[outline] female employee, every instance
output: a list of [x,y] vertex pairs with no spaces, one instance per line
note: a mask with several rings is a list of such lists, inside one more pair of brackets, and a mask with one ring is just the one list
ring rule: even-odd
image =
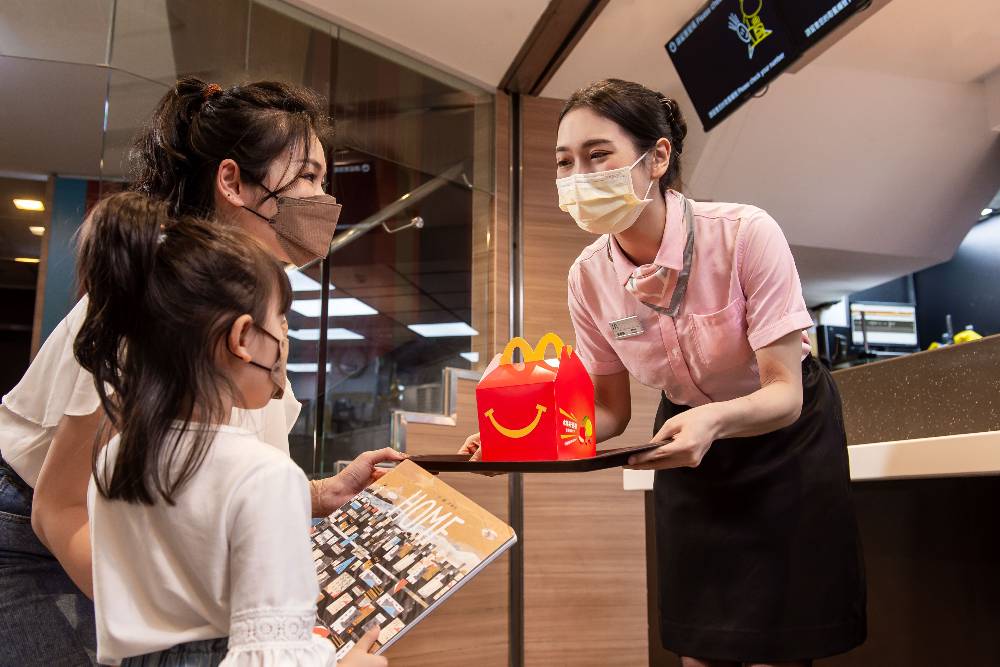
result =
[[[682,656],[684,666],[809,664],[812,659],[844,652],[862,643],[866,634],[864,575],[850,491],[846,444],[839,396],[830,374],[811,356],[804,329],[811,326],[793,259],[781,229],[767,213],[751,205],[691,201],[677,191],[685,126],[676,102],[635,83],[606,79],[574,93],[561,112],[556,151],[558,201],[582,229],[601,236],[582,252],[569,271],[569,305],[579,354],[595,383],[597,439],[605,440],[623,433],[630,419],[630,376],[663,392],[654,430],[659,447],[630,460],[634,468],[656,470],[654,486],[662,645]],[[477,449],[474,435],[465,451]]]
[[[92,377],[80,367],[73,354],[73,342],[87,312],[86,296],[51,334],[20,383],[4,398],[0,413],[0,641],[0,665],[80,665],[94,660],[95,631],[91,591],[91,557],[86,500],[97,428],[103,416]],[[319,99],[307,91],[280,83],[260,82],[225,89],[193,79],[183,79],[164,97],[131,151],[134,187],[150,196],[165,200],[173,214],[208,216],[244,229],[263,243],[279,260],[300,264],[326,255],[340,208],[322,189],[327,168],[322,144],[330,130]],[[390,450],[364,453],[337,477],[311,483],[312,512],[324,516],[366,486],[378,462],[403,458]],[[287,435],[301,408],[287,385],[282,400],[273,400],[263,409],[233,414],[236,421],[287,454]]]

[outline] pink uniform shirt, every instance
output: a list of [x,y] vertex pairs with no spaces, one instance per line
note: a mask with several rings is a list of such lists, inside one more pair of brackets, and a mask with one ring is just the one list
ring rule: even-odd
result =
[[[671,403],[693,406],[731,399],[752,393],[761,387],[754,352],[795,331],[802,331],[802,359],[810,353],[809,338],[803,330],[813,326],[802,295],[799,277],[787,242],[777,223],[764,211],[751,205],[691,201],[695,242],[689,281],[676,318],[654,311],[624,288],[636,265],[629,261],[614,239],[603,235],[581,253],[568,272],[569,308],[575,330],[577,352],[589,372],[597,376],[627,371],[641,383],[664,391]],[[654,263],[669,269],[668,288],[663,305],[667,305],[683,261],[687,233],[682,195],[668,190],[666,228]],[[643,333],[617,340],[609,322],[637,315]]]

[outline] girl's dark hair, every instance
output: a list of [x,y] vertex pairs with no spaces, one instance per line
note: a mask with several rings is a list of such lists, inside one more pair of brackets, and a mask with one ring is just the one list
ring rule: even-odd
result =
[[236,162],[246,180],[262,184],[269,164],[289,147],[303,145],[309,158],[310,134],[315,133],[326,151],[330,144],[332,131],[324,100],[312,91],[280,82],[255,82],[223,89],[195,78],[183,78],[161,99],[150,120],[137,136],[129,153],[132,188],[147,195],[167,201],[172,215],[192,215],[209,218],[214,211],[214,183],[218,166],[223,159],[230,158]]
[[668,168],[658,185],[662,196],[669,189],[681,190],[681,170],[680,157],[683,151],[683,142],[687,132],[687,126],[677,102],[640,84],[619,79],[606,79],[591,84],[577,91],[568,99],[559,116],[560,123],[569,111],[579,108],[587,108],[619,125],[632,137],[637,151],[643,152],[653,147],[660,138],[666,138],[671,144],[671,153]]
[[171,504],[176,491],[197,472],[207,453],[214,424],[229,422],[224,399],[240,395],[216,365],[233,322],[245,312],[263,326],[273,298],[284,313],[290,304],[291,290],[284,270],[261,244],[239,229],[184,216],[169,217],[167,203],[130,191],[110,196],[96,205],[80,233],[78,278],[89,299],[86,316],[73,347],[79,364],[93,375],[102,406],[120,437],[119,450],[110,475],[93,467],[99,491],[108,498],[153,505],[158,495]]

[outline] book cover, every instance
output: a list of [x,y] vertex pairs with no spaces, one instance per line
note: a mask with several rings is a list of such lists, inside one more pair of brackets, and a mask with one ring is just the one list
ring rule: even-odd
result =
[[327,636],[336,646],[340,660],[374,624],[380,628],[376,653],[381,653],[500,554],[513,545],[517,539],[512,528],[411,461],[404,461],[312,529],[313,553],[320,584],[317,633]]

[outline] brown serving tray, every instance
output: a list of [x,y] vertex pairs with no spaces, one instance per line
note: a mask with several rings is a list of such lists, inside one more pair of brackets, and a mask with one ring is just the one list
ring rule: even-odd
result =
[[467,455],[414,455],[409,458],[429,472],[467,472],[485,474],[510,473],[573,473],[586,472],[622,466],[626,465],[630,455],[659,447],[661,443],[648,443],[642,445],[598,451],[594,457],[573,460],[551,461],[470,461]]

